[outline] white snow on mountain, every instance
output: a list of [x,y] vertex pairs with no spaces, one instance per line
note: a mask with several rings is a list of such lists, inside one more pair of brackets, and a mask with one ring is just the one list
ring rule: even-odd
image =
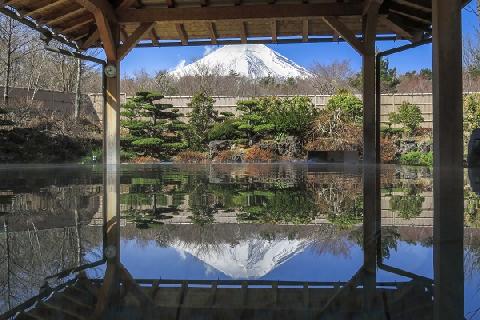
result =
[[182,241],[177,241],[170,246],[174,248],[181,254],[188,253],[205,263],[207,266],[215,269],[234,279],[256,279],[264,276],[297,254],[304,251],[309,243],[308,241],[281,239],[272,241],[260,239],[251,239],[247,240],[243,240],[233,246],[231,244],[223,243],[212,245],[205,247],[188,244]]
[[228,45],[212,51],[199,60],[190,64],[181,63],[170,73],[179,77],[189,75],[205,74],[205,72],[214,72],[221,75],[237,74],[241,76],[252,78],[262,78],[268,76],[285,79],[290,77],[297,78],[305,78],[311,76],[311,73],[304,68],[263,44],[244,44],[240,45]]

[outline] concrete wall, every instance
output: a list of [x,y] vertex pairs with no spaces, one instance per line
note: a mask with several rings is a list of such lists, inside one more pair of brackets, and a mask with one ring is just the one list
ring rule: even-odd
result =
[[[415,104],[419,106],[425,120],[425,122],[421,125],[426,128],[432,128],[432,94],[410,93],[412,94],[386,94],[382,95],[381,115],[381,122],[383,123],[387,122],[389,113],[397,111],[399,106],[405,101]],[[215,109],[220,112],[233,112],[234,114],[238,114],[235,108],[237,101],[251,98],[249,97],[238,97],[216,96],[215,98]],[[175,108],[179,108],[181,114],[188,114],[192,109],[188,107],[188,104],[191,100],[191,96],[168,96],[161,100],[164,103],[171,103]],[[315,106],[321,109],[324,108],[330,97],[325,95],[311,95],[310,97]],[[89,94],[89,96],[94,105],[101,119],[102,102],[103,100],[101,94]],[[122,101],[126,101],[126,95],[122,93]],[[361,95],[357,95],[360,99]]]

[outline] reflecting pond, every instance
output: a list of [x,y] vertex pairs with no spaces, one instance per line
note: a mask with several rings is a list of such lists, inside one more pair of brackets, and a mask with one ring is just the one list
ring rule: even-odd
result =
[[[124,307],[133,300],[132,305],[143,306],[160,299],[156,306],[166,318],[205,319],[229,319],[233,309],[245,319],[266,318],[267,308],[271,318],[278,318],[278,312],[290,312],[291,318],[316,318],[319,314],[335,318],[356,318],[358,308],[371,319],[428,319],[434,316],[433,291],[439,287],[434,281],[436,268],[434,242],[433,176],[431,168],[388,166],[380,167],[380,218],[372,216],[379,224],[373,249],[365,234],[369,230],[364,215],[364,178],[362,166],[319,165],[286,163],[282,164],[138,165],[122,166],[115,176],[118,184],[112,192],[119,197],[114,205],[119,207],[117,220],[119,235],[109,234],[112,227],[108,221],[110,206],[104,168],[72,166],[0,167],[0,253],[3,258],[0,262],[0,314],[9,311],[34,297],[29,308],[18,309],[17,318],[26,317],[44,307],[44,318],[75,318],[75,311],[59,308],[75,300],[67,295],[80,280],[90,282],[100,298],[109,273],[109,262],[118,259],[120,277],[116,312],[105,313],[111,317],[128,314],[128,318],[144,318],[145,314]],[[480,197],[476,194],[477,173],[464,171],[463,283],[459,284],[464,293],[462,307],[465,319],[480,319]],[[237,292],[244,306],[226,309],[232,302],[225,299]],[[251,301],[266,299],[274,298],[268,306],[254,307]],[[216,306],[222,316],[206,314],[206,304]],[[365,301],[372,276],[371,309]],[[298,293],[302,308],[293,307],[296,298],[286,298]],[[218,284],[231,289],[224,298]],[[341,308],[336,299],[350,302]],[[118,236],[118,248],[109,243]],[[367,264],[373,258],[373,270]]]

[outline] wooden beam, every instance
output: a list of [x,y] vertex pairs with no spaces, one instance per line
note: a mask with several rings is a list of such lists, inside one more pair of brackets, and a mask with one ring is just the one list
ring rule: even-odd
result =
[[183,24],[176,24],[176,26],[177,32],[181,41],[182,45],[188,45],[188,36],[186,32]]
[[355,34],[351,31],[340,21],[335,17],[327,16],[323,18],[324,22],[329,25],[332,30],[340,35],[344,39],[359,53],[363,56],[365,49],[363,43],[357,38]]
[[403,38],[408,40],[413,41],[414,37],[412,33],[411,33],[403,26],[397,22],[396,22],[392,20],[387,17],[382,17],[382,22],[393,32],[399,36]]
[[271,25],[272,38],[272,42],[275,43],[277,42],[277,22],[276,20],[272,20]]
[[116,10],[121,10],[129,8],[135,3],[138,1],[136,0],[124,0],[117,6]]
[[99,10],[103,15],[104,15],[112,22],[117,22],[116,14],[111,5],[107,0],[73,0],[77,3],[81,5],[91,12],[92,12],[95,16]]
[[318,3],[316,4],[297,4],[255,5],[243,6],[241,10],[234,6],[202,7],[172,8],[168,10],[160,8],[126,9],[117,11],[117,16],[120,23],[130,23],[134,22],[141,23],[145,22],[188,21],[209,21],[235,19],[243,20],[252,19],[296,18],[303,17],[340,16],[350,16],[361,15],[363,11],[363,4],[355,3]]
[[209,31],[210,36],[212,44],[216,45],[217,43],[217,37],[216,28],[213,22],[207,22],[207,27]]
[[432,12],[432,1],[430,0],[397,0],[397,2],[411,7],[417,9],[427,12]]
[[81,48],[85,50],[89,48],[99,41],[100,39],[98,30],[95,30],[94,32],[89,35],[85,41],[81,44]]
[[155,46],[160,46],[159,39],[159,37],[156,32],[154,26],[153,26],[151,30],[151,34],[150,34],[152,42]]
[[246,22],[242,21],[241,23],[240,21],[240,37],[242,45],[247,43],[248,34]]
[[118,49],[118,59],[123,59],[136,45],[145,35],[151,31],[154,25],[154,23],[143,23],[134,31]]
[[114,38],[112,32],[109,22],[105,16],[98,9],[95,14],[95,18],[99,35],[103,45],[104,50],[108,60],[113,61],[117,61],[117,42]]
[[303,21],[302,39],[303,42],[308,42],[309,38],[309,21],[310,20],[306,19],[304,20]]
[[123,43],[129,38],[129,36],[127,32],[125,30],[124,26],[121,26],[120,29],[120,38]]

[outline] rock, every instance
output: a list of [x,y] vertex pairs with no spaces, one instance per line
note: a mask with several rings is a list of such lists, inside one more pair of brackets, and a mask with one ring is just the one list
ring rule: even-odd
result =
[[218,153],[220,151],[226,150],[230,148],[231,144],[229,140],[212,140],[214,141],[210,141],[208,145],[209,151],[209,158],[211,159],[215,157]]
[[286,138],[278,142],[277,143],[277,153],[281,156],[291,158],[298,158],[302,157],[303,152],[303,148],[302,144],[298,138],[293,136],[287,136]]

